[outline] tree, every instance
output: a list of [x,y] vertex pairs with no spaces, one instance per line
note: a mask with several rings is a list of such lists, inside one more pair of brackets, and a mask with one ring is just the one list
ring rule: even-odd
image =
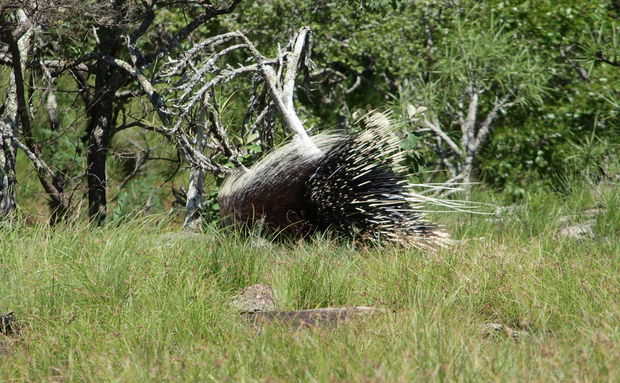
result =
[[[18,89],[18,85],[23,87],[22,74],[24,70],[24,62],[30,49],[30,37],[32,33],[32,29],[24,12],[20,10],[15,14],[15,20],[10,20],[6,14],[0,14],[0,36],[4,41],[8,42],[7,53],[3,55],[4,61],[12,67],[9,77],[7,93],[0,117],[0,218],[12,215],[16,208],[16,204],[14,187],[16,182],[16,150],[18,139],[18,127],[20,116],[20,107],[23,108],[23,89]],[[19,90],[22,94],[20,98]]]
[[[113,135],[136,127],[163,137],[172,143],[190,169],[190,184],[186,200],[186,226],[197,226],[202,212],[205,175],[221,176],[230,172],[232,166],[244,167],[239,158],[247,154],[246,139],[233,141],[229,137],[236,130],[222,125],[217,89],[244,76],[253,78],[250,95],[240,103],[247,106],[242,128],[257,136],[261,145],[266,148],[273,144],[276,109],[284,123],[294,134],[307,135],[294,108],[293,95],[298,69],[309,66],[310,31],[304,28],[286,50],[271,59],[264,57],[243,33],[236,31],[213,35],[200,39],[191,34],[208,20],[233,11],[241,0],[234,0],[219,8],[211,4],[143,2],[138,6],[119,0],[96,5],[86,4],[82,9],[98,10],[96,17],[86,14],[86,19],[74,24],[72,31],[81,37],[82,43],[73,50],[49,41],[52,32],[67,39],[59,25],[39,25],[47,34],[39,32],[31,41],[38,41],[36,61],[12,60],[29,66],[31,77],[40,76],[33,81],[48,81],[48,90],[38,98],[46,98],[50,127],[47,131],[55,143],[61,136],[74,135],[78,126],[65,127],[58,117],[56,92],[61,92],[57,84],[71,80],[70,86],[78,90],[88,120],[82,148],[86,150],[85,173],[89,217],[97,224],[103,223],[106,216],[107,179],[106,162]],[[71,177],[47,164],[45,152],[32,131],[28,112],[22,115],[20,135],[26,139],[26,145],[21,144],[18,137],[12,138],[26,153],[35,166],[43,187],[54,203],[52,221],[56,223],[68,215],[71,201],[64,189]],[[164,34],[154,41],[146,38],[162,31],[151,31],[159,18],[169,16],[169,8],[180,6],[195,16],[188,22],[184,21],[173,35]],[[119,187],[125,186],[150,157],[148,149],[136,157],[135,167]],[[18,76],[16,101],[25,105],[23,69],[13,71]],[[37,26],[37,13],[32,10],[27,23]],[[17,2],[15,10],[21,13],[24,5]],[[79,177],[72,180],[76,188],[81,182]],[[38,90],[32,86],[30,100]],[[75,152],[76,157],[82,150],[78,148]],[[16,45],[9,41],[9,49]],[[42,129],[37,136],[45,135]]]
[[[34,140],[28,108],[24,75],[26,66],[26,61],[32,49],[32,41],[36,23],[34,18],[29,15],[21,8],[17,8],[12,21],[11,16],[3,12],[1,31],[3,39],[8,47],[8,55],[12,69],[9,79],[9,86],[4,105],[5,111],[0,126],[2,134],[3,168],[3,180],[0,184],[0,193],[2,212],[1,216],[11,215],[16,206],[14,191],[14,187],[16,180],[15,166],[16,160],[16,147],[21,148],[33,162],[42,185],[51,198],[52,216],[53,221],[57,213],[65,213],[67,200],[57,172],[41,159],[40,147]],[[21,133],[17,130],[21,126]],[[4,6],[10,7],[11,3]]]
[[[475,178],[474,170],[479,154],[484,147],[500,116],[511,108],[531,102],[541,102],[546,76],[543,66],[529,50],[527,41],[521,40],[513,34],[505,32],[497,22],[490,23],[462,20],[456,24],[450,38],[443,42],[435,54],[435,62],[427,74],[411,82],[404,92],[424,104],[432,108],[420,119],[425,131],[433,136],[434,149],[437,153],[439,168],[448,170],[451,177],[449,182],[470,184]],[[421,118],[420,113],[409,107],[409,118]]]
[[[572,148],[594,132],[610,142],[616,139],[618,77],[613,20],[617,12],[608,0],[597,0],[584,5],[577,0],[540,2],[447,0],[409,1],[291,1],[244,2],[240,0],[199,1],[127,0],[92,1],[64,0],[41,1],[5,0],[0,4],[2,31],[0,50],[1,97],[0,210],[10,215],[19,199],[15,167],[16,151],[22,151],[34,168],[50,208],[52,224],[80,211],[84,197],[88,198],[88,214],[97,225],[136,209],[147,210],[169,198],[163,185],[179,185],[180,174],[190,176],[189,186],[173,195],[185,205],[187,227],[197,223],[205,204],[204,188],[214,197],[223,174],[250,164],[286,135],[276,124],[286,120],[259,62],[274,69],[276,90],[281,93],[293,44],[279,46],[273,41],[286,41],[306,24],[313,30],[313,59],[321,65],[315,67],[305,54],[298,68],[304,75],[293,109],[306,126],[318,129],[336,127],[348,130],[350,118],[361,109],[402,106],[403,116],[423,125],[418,131],[433,143],[426,154],[456,182],[485,181],[504,188],[561,178],[567,163],[578,167]],[[211,215],[217,212],[213,198],[205,203]],[[430,108],[408,108],[408,104]]]
[[[46,164],[40,143],[36,142],[28,116],[25,92],[26,82],[23,75],[26,62],[26,55],[19,56],[18,39],[23,31],[19,23],[8,24],[10,19],[23,14],[22,24],[32,26],[34,37],[29,37],[28,42],[37,41],[38,62],[29,62],[32,75],[45,73],[49,78],[51,84],[55,84],[68,71],[74,79],[76,88],[80,90],[88,118],[86,129],[86,170],[88,205],[88,215],[99,225],[106,219],[107,183],[106,161],[111,140],[116,132],[116,119],[127,100],[135,97],[131,89],[139,89],[136,79],[144,78],[142,72],[158,65],[158,60],[170,52],[179,49],[180,43],[189,37],[192,32],[208,21],[220,15],[232,12],[241,0],[232,0],[221,7],[209,4],[198,4],[190,1],[169,3],[156,1],[143,1],[138,5],[125,0],[113,0],[101,3],[89,2],[79,4],[75,1],[59,0],[54,2],[18,1],[3,4],[3,35],[7,44],[15,78],[15,92],[10,92],[5,103],[7,113],[15,114],[11,107],[14,103],[20,118],[21,134],[17,134],[16,123],[3,123],[3,147],[15,145],[23,149],[34,164],[43,187],[52,201],[53,222],[67,215],[71,199],[64,193],[68,176]],[[165,17],[168,9],[182,8],[192,17],[173,34],[152,44],[148,42],[141,43],[151,50],[147,55],[137,55],[140,44],[158,16]],[[4,150],[6,168],[3,172],[3,181],[9,196],[14,177],[14,156],[10,150]],[[73,35],[68,36],[62,25],[53,23],[53,14],[65,14],[68,10],[71,14]],[[133,75],[114,64],[119,57],[126,58],[134,67]],[[55,44],[50,38],[54,32],[70,40],[67,45],[74,48],[68,50],[64,44]],[[20,142],[17,136],[23,136],[25,144]],[[79,36],[79,45],[75,45],[76,35]],[[124,88],[129,88],[127,93],[120,92]]]
[[[137,67],[138,60],[132,60],[133,64],[109,57],[104,58],[111,64],[123,70],[138,82],[158,116],[161,125],[149,127],[174,142],[190,165],[190,188],[188,193],[185,226],[194,228],[200,220],[204,193],[204,172],[208,171],[215,175],[230,173],[230,168],[218,164],[211,158],[220,151],[235,165],[245,168],[238,160],[239,152],[231,143],[219,120],[216,99],[213,90],[216,85],[247,73],[258,73],[262,79],[262,88],[271,95],[271,99],[257,118],[256,126],[273,104],[280,113],[284,124],[293,135],[307,138],[307,134],[295,110],[293,99],[295,81],[299,67],[307,63],[309,52],[310,30],[303,27],[283,54],[273,59],[266,59],[242,32],[233,32],[217,35],[197,43],[178,58],[170,58],[159,73],[153,73],[154,78],[174,85],[162,95]],[[215,65],[218,59],[232,52],[245,49],[254,63],[228,69],[220,69]],[[201,60],[201,55],[215,46],[237,40],[241,43],[222,48]],[[205,155],[204,150],[209,144],[212,152],[210,157]],[[248,115],[254,107],[255,100],[250,100]],[[135,46],[133,50],[136,57],[143,57]]]

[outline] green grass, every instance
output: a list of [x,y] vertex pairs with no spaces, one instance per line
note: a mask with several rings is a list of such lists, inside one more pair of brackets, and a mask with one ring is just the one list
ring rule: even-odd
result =
[[[512,212],[492,221],[488,216],[448,215],[438,217],[462,243],[436,253],[387,247],[370,247],[339,242],[326,237],[298,244],[271,243],[241,236],[231,230],[209,229],[200,237],[167,236],[179,228],[151,218],[98,229],[81,226],[52,229],[18,224],[0,229],[0,313],[14,311],[24,328],[19,337],[0,336],[0,381],[18,382],[291,381],[551,381],[620,381],[620,187],[574,188],[570,195],[531,194]],[[248,326],[229,305],[231,298],[247,285],[261,282],[274,287],[280,309],[299,309],[341,305],[364,305],[388,308],[391,313],[331,328],[292,328],[276,324],[259,327]],[[575,221],[586,220],[584,211],[602,202],[606,208],[597,218],[594,240],[569,240],[558,235],[561,216],[571,215]],[[486,323],[500,323],[526,333],[516,341],[500,332],[487,337],[481,327]]]

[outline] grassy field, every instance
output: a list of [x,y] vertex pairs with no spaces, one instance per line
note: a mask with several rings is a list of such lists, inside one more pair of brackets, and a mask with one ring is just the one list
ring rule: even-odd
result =
[[[178,226],[154,217],[96,230],[85,225],[53,229],[21,225],[0,229],[0,314],[13,310],[23,329],[18,336],[0,336],[0,382],[103,382],[254,381],[277,382],[306,381],[473,381],[529,381],[620,382],[620,186],[578,187],[567,195],[531,194],[521,204],[499,216],[442,215],[437,217],[461,243],[437,253],[343,243],[325,237],[298,244],[275,244],[215,228],[195,237],[176,235]],[[295,328],[276,324],[249,326],[230,305],[231,298],[246,286],[256,283],[273,285],[279,309],[298,309],[331,306],[362,305],[386,308],[390,313],[333,327]],[[563,225],[595,219],[593,239],[570,239],[559,234]],[[516,338],[501,331],[486,331],[484,325],[498,323],[519,332]]]

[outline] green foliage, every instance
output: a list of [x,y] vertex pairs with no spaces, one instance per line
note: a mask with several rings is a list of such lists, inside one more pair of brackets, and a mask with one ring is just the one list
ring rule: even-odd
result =
[[[620,140],[620,69],[601,59],[618,60],[617,6],[607,0],[584,2],[578,0],[406,1],[397,0],[299,1],[272,0],[261,2],[242,1],[234,14],[206,24],[178,47],[186,49],[204,37],[232,30],[243,30],[265,55],[272,55],[303,25],[313,30],[313,58],[315,69],[308,78],[298,78],[296,108],[308,128],[314,129],[347,128],[354,111],[395,109],[394,116],[407,115],[401,111],[407,104],[429,107],[451,136],[459,133],[453,124],[454,110],[467,103],[462,92],[473,82],[483,90],[480,103],[481,117],[487,114],[497,96],[514,92],[519,104],[499,115],[486,147],[477,160],[478,179],[519,199],[531,188],[561,189],[563,180],[578,171],[595,178],[606,177],[615,170],[604,170],[606,161],[613,162]],[[29,99],[32,104],[34,134],[51,166],[61,170],[81,193],[80,178],[84,173],[86,109],[78,100],[74,78],[68,72],[59,79],[59,107],[63,132],[51,132],[44,104],[45,78],[35,78]],[[247,77],[221,86],[216,92],[224,127],[232,141],[244,148],[241,161],[248,166],[259,158],[266,147],[253,132],[246,132],[241,124],[253,86]],[[95,49],[91,14],[97,2],[85,1],[83,12],[59,19],[37,32],[54,42],[48,46],[56,56],[73,60]],[[160,183],[169,178],[182,185],[187,172],[172,178],[177,163],[161,161],[139,173],[119,196],[116,218],[141,209],[152,188],[161,188],[159,205],[163,210],[170,198]],[[178,5],[157,14],[155,24],[139,42],[142,52],[154,51],[202,9]],[[417,171],[434,162],[433,152],[409,127],[402,132],[404,149],[409,151],[407,166]],[[152,157],[174,159],[177,153],[170,143],[158,141],[155,134],[124,133],[112,143],[111,153],[137,149],[124,143],[124,139],[156,145]],[[148,120],[156,125],[150,105],[142,98],[121,105],[116,123]],[[43,203],[29,167],[21,165],[18,201],[27,196],[28,207]],[[112,197],[127,174],[127,159],[112,158],[109,184]],[[211,179],[206,216],[216,218],[219,212],[214,197],[221,179]],[[141,17],[132,4],[128,26],[135,27]],[[241,57],[232,54],[226,64],[239,66]],[[162,61],[146,69],[147,78],[160,68]],[[277,133],[276,144],[286,139],[283,133]],[[220,155],[216,160],[229,165],[229,159]],[[137,90],[136,83],[122,90]],[[2,79],[9,71],[1,68]],[[126,58],[124,45],[119,54]],[[7,89],[3,81],[0,90]]]
[[[593,65],[585,58],[595,56],[594,42],[599,41],[607,50],[614,46],[613,20],[615,11],[604,1],[588,2],[571,1],[559,3],[550,0],[539,2],[505,1],[452,3],[416,2],[389,13],[361,12],[355,5],[332,2],[295,2],[273,1],[244,8],[241,16],[231,24],[235,28],[246,29],[259,44],[285,38],[302,25],[309,25],[314,33],[314,59],[319,67],[328,67],[344,74],[338,79],[316,78],[308,94],[299,94],[299,109],[307,120],[316,125],[331,127],[339,123],[350,111],[358,109],[394,107],[393,99],[397,97],[399,103],[430,106],[446,126],[450,127],[452,108],[464,102],[463,91],[472,80],[486,91],[481,96],[481,116],[485,117],[496,97],[514,91],[520,106],[511,108],[497,120],[487,148],[479,159],[480,179],[494,186],[509,189],[514,196],[522,194],[527,185],[549,187],[575,169],[571,164],[575,148],[590,136],[593,129],[612,146],[618,136],[618,71],[600,64]],[[278,35],[261,32],[274,21],[280,26]],[[362,76],[361,85],[348,95],[344,91],[354,83],[357,76]],[[423,155],[430,164],[433,160],[431,152],[426,150]],[[583,80],[580,73],[588,75],[589,80]]]
[[[614,152],[611,148],[620,143],[618,109],[615,104],[620,90],[617,79],[620,72],[604,65],[594,63],[595,53],[603,47],[597,41],[603,44],[606,49],[613,49],[613,34],[610,27],[618,12],[606,1],[584,2],[572,1],[558,3],[553,1],[532,2],[502,1],[488,6],[497,11],[505,28],[514,31],[530,42],[531,49],[544,64],[550,77],[546,85],[547,93],[542,104],[522,109],[504,119],[492,141],[481,165],[487,182],[521,192],[533,184],[553,188],[556,181],[583,169],[581,162],[582,146],[589,146],[585,151],[605,152],[609,153],[598,157],[599,164],[604,163],[603,157]],[[596,173],[590,161],[585,174]],[[592,145],[600,144],[600,148],[594,149]],[[598,138],[594,141],[590,140],[593,135]]]
[[361,8],[365,9],[369,9],[374,11],[381,10],[385,10],[389,7],[396,11],[400,7],[404,6],[405,0],[355,0],[359,3]]
[[518,35],[507,31],[494,19],[478,20],[470,18],[455,19],[454,26],[444,43],[438,47],[434,65],[431,67],[428,81],[435,86],[430,89],[431,97],[444,98],[437,106],[445,109],[447,104],[454,104],[458,98],[463,99],[465,91],[472,86],[487,93],[490,98],[500,97],[507,93],[513,94],[520,103],[532,102],[541,103],[547,75],[539,58],[532,54],[528,41],[520,39]]
[[138,182],[129,183],[123,190],[119,191],[118,197],[112,206],[109,222],[111,224],[118,224],[125,221],[134,219],[136,215],[148,213],[161,213],[163,209],[163,202],[166,197],[167,191],[157,186],[161,181],[161,176],[152,172],[140,178]]

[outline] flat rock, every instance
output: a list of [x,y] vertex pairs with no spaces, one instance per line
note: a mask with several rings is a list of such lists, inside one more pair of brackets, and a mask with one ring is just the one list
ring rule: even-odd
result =
[[487,323],[482,326],[482,328],[485,336],[487,337],[496,334],[503,334],[510,338],[516,342],[524,336],[528,334],[528,332],[521,330],[516,330],[508,326],[504,325],[500,323]]
[[292,311],[260,311],[243,314],[247,319],[254,324],[263,323],[269,323],[273,322],[290,325],[296,327],[308,327],[322,325],[335,325],[353,319],[357,319],[381,313],[387,313],[387,310],[370,307],[360,306],[352,307],[326,308]]
[[272,311],[276,309],[275,298],[272,288],[269,286],[261,284],[256,284],[245,288],[241,293],[233,298],[231,304],[242,313],[249,313],[265,311]]
[[565,226],[560,229],[559,234],[562,236],[571,238],[576,239],[594,239],[595,237],[594,230],[593,230],[596,223],[596,219],[592,219],[585,222]]

